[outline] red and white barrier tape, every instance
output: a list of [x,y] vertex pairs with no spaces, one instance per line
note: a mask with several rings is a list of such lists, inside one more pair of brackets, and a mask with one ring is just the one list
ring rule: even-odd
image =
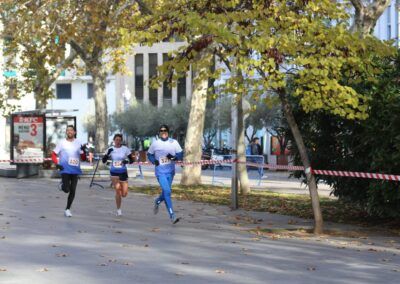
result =
[[[303,171],[306,169],[302,166],[278,165],[266,164],[260,165],[262,164],[251,162],[243,162],[230,159],[225,160],[204,160],[193,162],[177,161],[176,165],[182,166],[189,165],[217,165],[237,163],[243,163],[249,166],[259,167],[262,166],[263,168],[293,171]],[[324,170],[320,170],[312,169],[313,174],[333,176],[353,177],[360,178],[375,179],[395,181],[400,181],[400,175],[373,173],[342,171]],[[41,163],[45,161],[51,161],[51,158],[25,158],[27,159],[5,160],[0,160],[0,163]],[[148,162],[135,162],[130,165],[152,165],[152,163]]]
[[49,158],[24,158],[24,159],[6,160],[0,160],[0,163],[41,163],[45,161],[50,161],[53,159]]
[[388,180],[393,181],[400,181],[400,175],[383,174],[377,173],[354,172],[348,171],[343,171],[323,170],[318,170],[312,169],[312,173],[322,175],[336,176],[351,177],[363,178],[372,179]]

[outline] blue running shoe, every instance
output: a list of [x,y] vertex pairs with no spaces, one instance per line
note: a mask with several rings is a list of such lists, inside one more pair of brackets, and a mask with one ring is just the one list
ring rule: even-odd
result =
[[180,218],[179,218],[174,215],[172,215],[171,219],[171,223],[174,224],[178,223],[180,220]]

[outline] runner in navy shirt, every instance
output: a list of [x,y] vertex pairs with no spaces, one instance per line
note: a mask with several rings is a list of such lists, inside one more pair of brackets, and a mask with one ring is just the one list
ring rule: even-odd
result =
[[84,146],[75,138],[76,133],[75,128],[72,124],[67,126],[66,134],[67,138],[59,142],[54,150],[52,154],[52,159],[56,166],[60,171],[62,179],[62,189],[65,193],[69,193],[68,198],[67,205],[64,214],[67,217],[73,217],[70,209],[74,199],[78,180],[78,176],[82,173],[80,166],[80,160],[86,160],[85,154],[83,150]]
[[122,198],[126,197],[128,193],[128,176],[126,164],[133,163],[133,159],[132,154],[130,149],[122,144],[122,134],[115,134],[113,139],[114,145],[108,149],[102,159],[103,163],[105,163],[109,160],[111,160],[110,173],[112,183],[116,193],[115,197],[117,209],[116,216],[121,216],[122,214],[121,208]]

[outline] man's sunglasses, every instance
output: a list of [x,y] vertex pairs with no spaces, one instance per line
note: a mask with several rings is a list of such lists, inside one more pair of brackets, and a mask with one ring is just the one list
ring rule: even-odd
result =
[[160,129],[159,131],[160,133],[163,132],[168,132],[167,129]]

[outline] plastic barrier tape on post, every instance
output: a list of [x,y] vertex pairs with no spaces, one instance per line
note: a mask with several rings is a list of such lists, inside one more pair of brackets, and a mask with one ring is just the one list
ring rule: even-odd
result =
[[45,161],[52,161],[52,159],[50,158],[23,158],[25,159],[8,160],[0,160],[0,163],[41,163]]
[[[376,179],[383,180],[396,181],[400,181],[400,175],[385,174],[379,173],[373,173],[357,172],[345,171],[323,170],[310,169],[313,174],[333,176],[351,177],[360,178]],[[191,165],[215,165],[222,164],[239,163],[243,163],[249,166],[261,167],[260,163],[247,162],[229,159],[226,160],[203,160],[192,162],[177,161],[176,165],[180,166]],[[278,165],[266,164],[261,165],[263,168],[293,171],[305,171],[305,168],[302,166]],[[41,159],[37,158],[25,158],[27,159],[9,160],[0,160],[0,163],[40,163],[46,161],[51,161],[51,158],[45,158]],[[135,162],[130,165],[153,165],[149,162]]]
[[343,171],[323,170],[316,170],[312,169],[312,173],[315,174],[333,176],[353,177],[360,178],[376,179],[385,180],[396,181],[400,181],[400,175],[395,175],[376,173],[371,173],[357,172]]

